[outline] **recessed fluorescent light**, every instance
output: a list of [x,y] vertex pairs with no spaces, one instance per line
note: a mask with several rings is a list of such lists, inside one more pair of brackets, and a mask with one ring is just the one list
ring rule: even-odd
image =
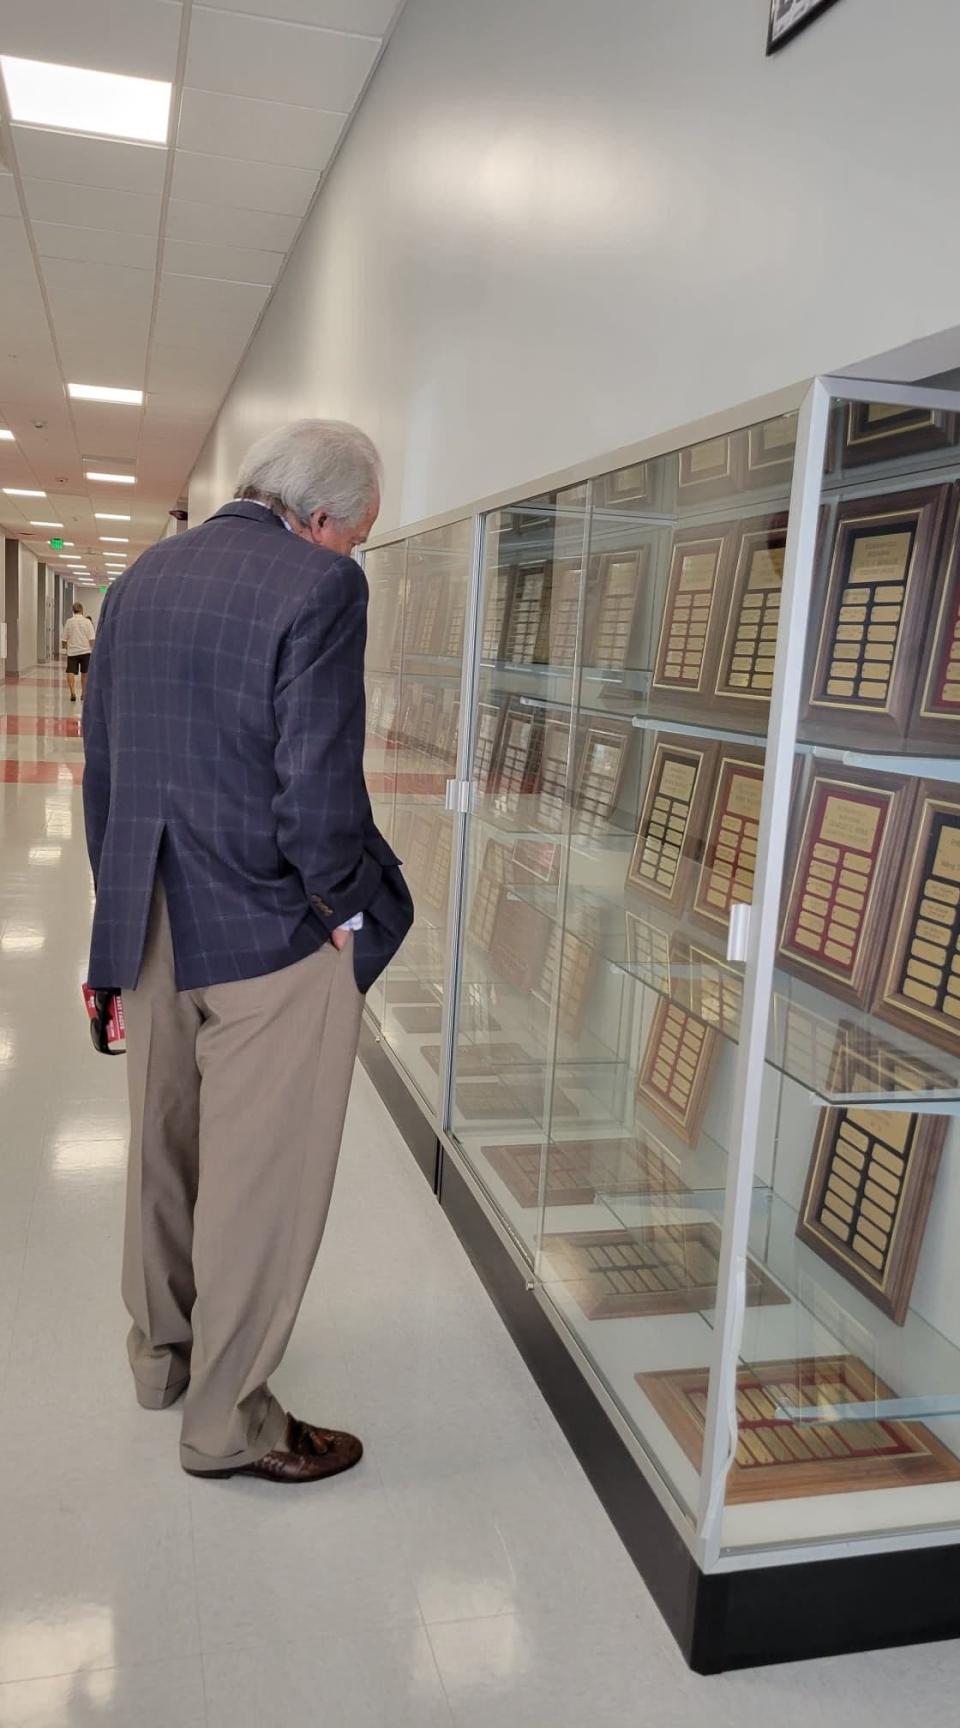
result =
[[47,493],[41,490],[26,489],[11,487],[5,487],[3,490],[5,495],[17,497],[35,497],[39,498],[46,497]]
[[167,82],[7,56],[0,56],[13,121],[24,124],[160,144],[167,141],[172,84]]
[[0,428],[0,441],[15,441],[15,434],[10,430],[5,428]]
[[30,525],[40,528],[61,528],[64,526],[61,522],[51,521],[40,521],[31,519]]
[[131,518],[130,514],[98,512],[94,512],[95,519],[102,521],[120,521],[129,522]]
[[127,484],[132,485],[136,483],[135,476],[117,473],[86,470],[85,477],[89,480],[97,482]]
[[90,384],[68,383],[68,393],[72,399],[78,400],[126,405],[141,405],[143,400],[143,390]]
[[129,544],[129,537],[115,536],[100,536],[101,542]]

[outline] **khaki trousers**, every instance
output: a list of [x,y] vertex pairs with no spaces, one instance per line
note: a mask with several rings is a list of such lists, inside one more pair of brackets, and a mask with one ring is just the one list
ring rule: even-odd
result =
[[173,1403],[186,1386],[180,1461],[192,1471],[250,1464],[279,1443],[286,1415],[268,1389],[268,1378],[283,1357],[318,1250],[330,1202],[356,1051],[363,1001],[354,979],[351,942],[341,953],[328,943],[313,956],[267,976],[178,992],[166,903],[158,884],[154,894],[141,975],[136,989],[124,991],[131,1126],[122,1289],[133,1324],[127,1346],[141,1405],[157,1409]]

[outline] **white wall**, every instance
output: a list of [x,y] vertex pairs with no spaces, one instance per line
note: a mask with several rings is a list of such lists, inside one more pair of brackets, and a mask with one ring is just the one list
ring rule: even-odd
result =
[[292,415],[315,414],[354,418],[376,437],[386,458],[387,484],[380,529],[420,518],[958,323],[960,230],[955,211],[960,10],[953,0],[844,0],[771,61],[764,58],[767,0],[411,0],[197,467],[189,495],[193,521],[229,497],[238,459],[254,435]]
[[25,546],[19,544],[19,588],[16,666],[9,666],[7,670],[14,670],[21,674],[29,671],[37,665],[38,616],[38,563],[36,558]]

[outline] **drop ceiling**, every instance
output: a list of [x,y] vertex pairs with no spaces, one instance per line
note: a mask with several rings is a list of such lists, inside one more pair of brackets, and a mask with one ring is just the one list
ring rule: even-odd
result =
[[[404,0],[234,0],[226,7],[171,0],[4,0],[0,11],[0,54],[172,82],[171,137],[168,146],[133,144],[11,123],[0,79],[0,421],[16,439],[0,443],[0,486],[44,491],[46,498],[0,496],[0,529],[56,564],[46,540],[61,530],[31,528],[31,521],[56,521],[96,575],[105,575],[103,529],[128,535],[130,557],[162,533],[312,201]],[[68,380],[144,389],[142,409],[68,400]],[[83,477],[86,469],[136,473],[136,486],[95,484]],[[129,525],[97,521],[97,512],[130,513]]]

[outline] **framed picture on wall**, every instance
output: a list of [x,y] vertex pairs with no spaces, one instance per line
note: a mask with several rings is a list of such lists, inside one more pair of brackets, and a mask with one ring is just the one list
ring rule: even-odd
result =
[[771,5],[767,49],[767,55],[773,54],[832,5],[836,0],[771,0]]

